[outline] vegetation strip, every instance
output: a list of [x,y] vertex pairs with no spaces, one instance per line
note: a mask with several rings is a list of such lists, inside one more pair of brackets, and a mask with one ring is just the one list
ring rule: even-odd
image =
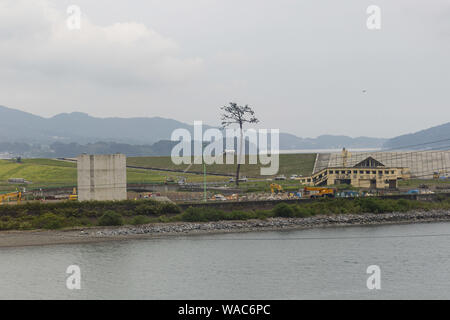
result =
[[373,214],[419,212],[433,212],[437,210],[450,210],[450,197],[438,197],[433,201],[426,201],[399,199],[382,199],[370,198],[346,199],[327,199],[298,204],[279,203],[273,209],[259,210],[245,210],[224,211],[211,208],[189,207],[183,211],[175,204],[150,200],[105,201],[44,203],[27,203],[19,205],[0,205],[0,230],[64,229],[63,228],[106,226],[139,225],[154,223],[181,222],[203,222],[259,220],[263,221],[273,218],[310,218],[316,216],[338,216],[352,215],[365,216],[361,213]]

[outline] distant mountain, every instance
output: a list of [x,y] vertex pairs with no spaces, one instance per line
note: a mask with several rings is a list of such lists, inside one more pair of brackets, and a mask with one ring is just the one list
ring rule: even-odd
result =
[[[97,118],[84,113],[76,112],[59,114],[50,118],[46,118],[6,107],[0,105],[0,153],[30,156],[69,156],[79,152],[96,152],[100,153],[115,152],[121,152],[131,155],[164,155],[169,154],[173,144],[170,140],[171,133],[176,129],[183,128],[193,132],[193,126],[176,120],[158,117],[144,118]],[[386,139],[362,137],[354,138],[343,136],[324,135],[317,138],[302,138],[286,133],[280,133],[280,150],[307,149],[364,148],[377,148],[382,146]],[[211,128],[211,126],[204,125],[204,129]]]
[[387,139],[379,138],[361,137],[353,138],[346,136],[322,135],[316,138],[300,138],[294,135],[284,133],[280,133],[280,150],[307,149],[331,149],[352,148],[381,148]]
[[450,149],[450,122],[414,133],[399,136],[388,140],[384,143],[383,148],[390,149],[400,149],[419,150],[423,150]]
[[69,143],[74,142],[83,144],[104,141],[123,143],[140,144],[151,144],[166,139],[170,139],[171,132],[178,128],[183,128],[191,130],[192,126],[186,124],[175,120],[157,117],[149,118],[98,118],[89,116],[88,114],[76,112],[68,114],[66,113],[60,114],[50,118],[45,118],[28,113],[0,106],[0,142],[18,142],[50,144],[57,141],[65,143]]

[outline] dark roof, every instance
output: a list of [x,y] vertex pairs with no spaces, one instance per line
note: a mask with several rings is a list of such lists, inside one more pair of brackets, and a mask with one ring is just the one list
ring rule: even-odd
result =
[[370,155],[369,157],[358,163],[353,167],[364,167],[368,168],[379,167],[384,167],[385,165],[380,162],[372,157]]

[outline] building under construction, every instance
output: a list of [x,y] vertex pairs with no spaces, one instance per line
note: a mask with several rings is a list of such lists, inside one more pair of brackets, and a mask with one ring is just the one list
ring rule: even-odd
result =
[[315,186],[347,184],[352,186],[373,189],[395,189],[399,180],[414,179],[432,179],[438,177],[446,177],[450,168],[450,151],[425,151],[403,152],[360,152],[352,153],[344,149],[340,153],[325,153],[317,155],[312,176],[299,178],[302,184]]

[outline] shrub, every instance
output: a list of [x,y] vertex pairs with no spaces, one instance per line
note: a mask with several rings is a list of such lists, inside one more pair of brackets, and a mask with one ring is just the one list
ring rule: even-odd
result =
[[156,215],[160,212],[159,211],[156,205],[152,204],[151,204],[144,203],[140,204],[136,207],[135,212],[139,215]]
[[196,208],[190,207],[187,209],[180,215],[179,216],[182,221],[195,222],[200,222],[215,221],[224,220],[225,214],[223,211],[215,210],[217,209],[201,208]]
[[285,203],[280,203],[276,205],[273,210],[276,217],[293,217],[295,212],[294,213],[294,209],[289,205]]
[[312,211],[311,210],[307,208],[302,206],[297,205],[293,207],[295,217],[308,217],[312,215]]
[[21,224],[17,221],[10,221],[4,224],[4,226],[5,230],[14,230],[19,229],[20,225]]
[[59,215],[63,215],[68,218],[71,217],[78,217],[81,215],[80,213],[77,209],[73,208],[58,208],[60,209],[55,209],[55,213]]
[[251,211],[234,211],[230,213],[230,216],[231,220],[245,220],[258,218],[258,216],[255,212]]
[[34,218],[32,222],[32,226],[35,228],[42,229],[58,229],[64,227],[65,223],[65,218],[49,212]]
[[175,216],[169,217],[165,215],[162,215],[158,217],[156,221],[158,222],[167,223],[171,222],[180,221],[179,216]]
[[28,222],[22,222],[21,224],[20,222],[19,229],[24,230],[29,230],[33,228],[33,227],[32,223]]
[[381,208],[380,202],[375,199],[371,198],[364,198],[366,199],[361,199],[360,202],[361,209],[363,212],[372,213],[380,213],[384,212],[382,206]]
[[399,211],[401,211],[405,212],[411,209],[411,202],[405,199],[401,199],[397,201],[398,212]]
[[92,221],[88,218],[87,217],[83,217],[83,218],[78,219],[78,224],[82,226],[91,226],[93,225]]
[[176,204],[169,202],[163,202],[161,205],[160,209],[161,213],[167,214],[170,213],[180,213],[181,211],[181,210]]
[[123,220],[122,215],[116,212],[109,210],[104,213],[100,218],[98,222],[98,225],[103,226],[118,226],[123,225]]
[[0,221],[7,222],[11,220],[11,217],[9,216],[2,216],[1,218],[0,216]]
[[131,224],[136,225],[141,225],[146,224],[150,222],[150,219],[148,217],[141,215],[137,215],[139,216],[136,216],[132,219]]

